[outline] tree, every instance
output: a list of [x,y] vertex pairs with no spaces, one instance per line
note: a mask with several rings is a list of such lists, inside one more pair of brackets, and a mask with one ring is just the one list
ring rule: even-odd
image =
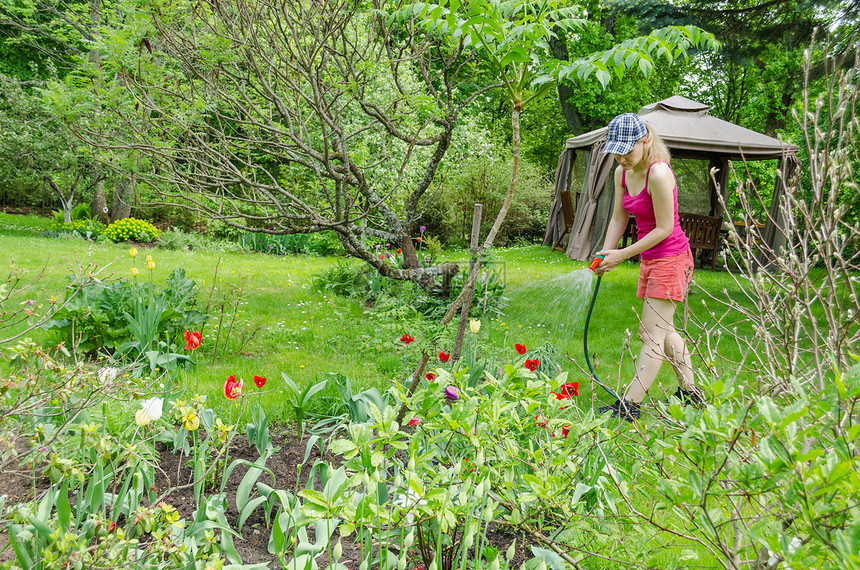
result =
[[[701,0],[688,0],[672,3],[657,1],[643,2],[622,0],[610,4],[612,13],[634,15],[643,28],[662,25],[666,22],[681,22],[698,26],[716,34],[723,47],[719,52],[703,52],[700,58],[702,73],[690,74],[686,88],[714,107],[714,114],[726,120],[774,135],[789,124],[790,109],[799,99],[804,84],[803,53],[809,46],[816,30],[834,30],[840,41],[830,45],[831,53],[853,54],[858,26],[858,2],[838,2],[834,0],[818,0],[799,2],[784,0],[733,0],[719,5]],[[811,79],[818,77],[825,71],[823,65],[818,64],[811,72]],[[822,32],[817,35],[821,41],[826,40],[826,34]]]
[[38,188],[46,184],[55,193],[62,207],[65,222],[71,222],[71,213],[76,205],[89,196],[93,187],[101,178],[94,159],[88,149],[60,122],[46,110],[42,97],[23,88],[16,82],[4,76],[0,76],[0,173],[4,180],[14,181],[26,188]]
[[[443,46],[409,20],[391,24],[375,3],[357,11],[352,2],[264,2],[196,4],[190,12],[185,4],[165,2],[127,25],[125,36],[99,42],[100,59],[67,80],[63,105],[70,127],[90,144],[110,152],[115,159],[138,164],[137,176],[165,190],[159,203],[188,207],[239,229],[281,234],[334,230],[349,254],[363,260],[388,277],[421,281],[456,267],[423,268],[413,246],[420,201],[451,144],[458,117],[468,103],[493,85],[463,92],[460,84],[472,78],[476,59],[457,45]],[[396,268],[373,248],[373,238],[396,244],[404,254],[404,266]],[[92,120],[98,111],[91,101],[107,105],[111,120]],[[87,77],[86,90],[76,88]]]

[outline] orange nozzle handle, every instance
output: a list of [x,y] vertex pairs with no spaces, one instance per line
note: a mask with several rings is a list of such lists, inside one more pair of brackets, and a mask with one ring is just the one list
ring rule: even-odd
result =
[[604,256],[598,255],[593,260],[589,268],[592,272],[593,271],[602,263]]

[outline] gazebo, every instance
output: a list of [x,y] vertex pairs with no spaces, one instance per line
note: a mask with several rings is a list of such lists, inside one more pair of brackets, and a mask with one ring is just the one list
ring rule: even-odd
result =
[[[776,252],[785,239],[780,229],[783,223],[782,208],[786,192],[798,165],[797,153],[798,147],[709,115],[710,106],[679,96],[673,97],[642,107],[638,113],[662,138],[671,151],[674,169],[679,172],[676,161],[682,163],[687,159],[691,176],[699,176],[699,200],[693,213],[716,218],[721,222],[723,218],[718,192],[726,199],[728,172],[728,161],[777,159],[780,172],[774,190],[772,200],[762,233],[762,239]],[[570,259],[587,260],[601,248],[610,217],[614,195],[611,176],[615,163],[612,155],[601,153],[606,141],[606,127],[567,140],[564,151],[560,154],[555,180],[555,196],[550,212],[543,245],[563,245],[564,236],[569,235],[565,251]],[[691,205],[683,203],[685,195],[692,194],[678,175],[680,209],[690,211]]]

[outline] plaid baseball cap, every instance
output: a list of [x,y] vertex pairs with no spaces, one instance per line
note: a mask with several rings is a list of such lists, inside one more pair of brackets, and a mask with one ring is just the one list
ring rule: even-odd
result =
[[603,149],[603,154],[611,154],[625,155],[631,152],[637,141],[644,137],[647,133],[647,128],[639,116],[633,113],[627,113],[616,116],[609,124],[607,143]]

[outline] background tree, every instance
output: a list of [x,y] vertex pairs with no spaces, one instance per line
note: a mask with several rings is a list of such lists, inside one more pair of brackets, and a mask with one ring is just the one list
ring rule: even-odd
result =
[[7,77],[0,75],[0,180],[4,180],[8,187],[17,188],[19,192],[36,196],[45,188],[55,195],[61,206],[64,222],[71,222],[71,213],[75,206],[90,197],[94,186],[101,178],[96,163],[89,149],[46,109],[43,99]]
[[[122,17],[121,5],[106,7],[117,9],[116,13],[109,11],[105,13],[101,0],[70,1],[58,0],[22,0],[0,4],[0,71],[19,87],[24,88],[24,94],[39,100],[44,96],[44,90],[49,80],[63,79],[83,60],[99,57],[92,47],[102,33],[110,34],[110,16]],[[133,180],[127,172],[113,169],[111,181],[115,182],[115,196],[110,205],[105,194],[106,171],[92,163],[94,170],[87,172],[78,170],[72,178],[78,180],[76,200],[91,200],[91,212],[105,223],[131,215],[129,205],[133,200]],[[49,105],[36,103],[43,120],[47,118],[53,108]],[[63,122],[56,117],[50,117],[51,121]],[[58,173],[53,178],[62,178],[64,174]],[[111,215],[107,215],[109,206],[113,207]],[[26,170],[27,165],[17,166]]]
[[[713,115],[772,136],[790,124],[790,107],[799,100],[804,85],[803,53],[809,46],[815,30],[820,29],[819,39],[823,41],[829,30],[835,31],[839,40],[830,46],[834,54],[854,52],[852,39],[858,31],[858,1],[840,2],[833,0],[820,0],[797,2],[786,0],[733,0],[719,5],[701,0],[686,0],[670,3],[657,1],[639,2],[616,0],[608,5],[609,14],[634,16],[643,30],[670,22],[695,25],[713,33],[723,45],[719,52],[702,52],[696,60],[700,71],[688,74],[686,84],[682,88],[713,107]],[[813,79],[824,71],[822,65],[811,71]],[[851,61],[850,57],[841,60]]]

